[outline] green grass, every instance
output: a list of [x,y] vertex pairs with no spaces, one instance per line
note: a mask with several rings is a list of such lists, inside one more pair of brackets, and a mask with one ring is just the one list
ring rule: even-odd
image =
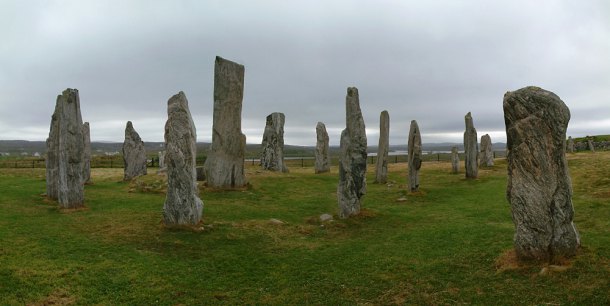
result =
[[[138,192],[133,184],[122,183],[121,169],[93,169],[94,185],[86,186],[86,210],[71,212],[60,211],[40,194],[45,190],[44,169],[1,169],[0,181],[0,304],[135,304],[139,305],[214,304],[458,304],[609,304],[610,254],[610,152],[572,154],[569,160],[574,189],[575,221],[581,235],[583,246],[578,256],[567,264],[567,271],[539,275],[543,263],[516,264],[510,261],[513,230],[509,206],[505,198],[506,162],[498,159],[495,168],[480,170],[480,178],[473,181],[463,179],[463,174],[451,175],[449,163],[426,162],[422,167],[420,194],[406,193],[406,164],[391,164],[389,185],[372,184],[374,167],[369,165],[368,192],[364,199],[362,215],[321,225],[316,219],[321,213],[335,213],[337,176],[335,167],[333,173],[315,175],[312,168],[292,168],[289,174],[262,172],[255,167],[247,169],[252,188],[243,191],[223,192],[202,191],[205,230],[200,232],[167,230],[160,224],[164,194]],[[158,183],[160,176],[150,174],[141,181]],[[270,224],[269,218],[284,220],[285,225]]]

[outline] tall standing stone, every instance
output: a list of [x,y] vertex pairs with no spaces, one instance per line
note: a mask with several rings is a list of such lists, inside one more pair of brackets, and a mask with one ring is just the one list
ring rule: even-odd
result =
[[147,174],[146,155],[145,146],[138,133],[134,129],[131,121],[127,121],[125,132],[125,137],[122,149],[124,164],[124,181],[130,180],[135,177]]
[[389,138],[389,113],[385,110],[380,113],[380,133],[378,146],[377,159],[376,170],[375,183],[379,183],[384,184],[387,182],[388,164]]
[[419,189],[419,171],[421,167],[422,163],[422,144],[420,131],[416,120],[412,120],[411,122],[408,141],[408,179],[411,192],[417,192]]
[[261,163],[262,168],[266,170],[288,172],[288,169],[284,162],[284,137],[283,139],[284,131],[285,116],[283,113],[275,112],[266,117],[266,125],[264,131],[262,142]]
[[80,109],[80,101],[77,89],[65,89],[62,94],[58,96],[51,124],[49,136],[47,140],[47,194],[50,199],[57,200],[62,208],[76,208],[84,206],[83,168],[84,160],[84,147],[83,124]]
[[329,143],[329,137],[325,126],[323,122],[318,122],[316,126],[316,134],[317,138],[315,154],[315,173],[324,173],[330,171],[330,166]]
[[351,87],[347,89],[346,104],[346,128],[341,132],[340,147],[339,182],[337,190],[339,213],[339,218],[347,218],[360,212],[361,202],[362,197],[366,192],[367,141],[364,122],[359,103],[359,96],[357,88]]
[[473,120],[470,112],[469,111],[465,117],[464,147],[465,151],[465,178],[477,178],[478,174],[478,154],[477,133],[475,128],[473,124]]
[[480,160],[480,166],[485,167],[490,167],[494,165],[494,160],[492,144],[490,136],[486,134],[481,137],[480,154],[479,156]]
[[90,129],[89,122],[85,122],[82,127],[83,132],[84,150],[84,155],[82,181],[83,179],[83,184],[91,184],[90,166],[91,160],[91,150],[90,133]]
[[165,144],[168,184],[166,199],[163,208],[163,220],[166,226],[195,225],[200,222],[203,209],[203,201],[199,198],[196,177],[196,130],[190,112],[186,95],[182,91],[168,99],[168,119],[165,126]]
[[514,245],[518,258],[529,259],[552,260],[563,257],[574,256],[580,243],[579,235],[573,223],[572,186],[565,154],[566,131],[570,117],[569,109],[559,97],[553,93],[537,87],[527,87],[511,92],[506,92],[503,105],[509,153],[507,157],[508,165],[508,178],[507,197],[511,206],[513,221],[515,225]]
[[159,161],[158,165],[159,169],[165,168],[165,151],[159,151],[158,154]]
[[568,153],[574,153],[575,149],[574,146],[575,148],[574,142],[571,136],[568,137],[567,145],[567,149]]
[[594,144],[591,138],[587,138],[587,144],[588,148],[591,152],[595,152],[595,149]]
[[451,152],[452,174],[457,174],[459,170],[459,164],[460,160],[459,159],[459,155],[457,146],[453,146]]
[[240,65],[217,56],[215,62],[214,89],[214,102],[213,125],[212,144],[206,160],[204,166],[208,186],[223,189],[227,189],[243,187],[247,183],[244,173],[244,164],[246,137],[241,131],[241,117],[244,81],[244,66]]

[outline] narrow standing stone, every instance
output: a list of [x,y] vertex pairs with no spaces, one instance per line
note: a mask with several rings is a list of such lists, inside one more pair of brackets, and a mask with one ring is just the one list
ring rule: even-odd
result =
[[578,233],[573,223],[572,186],[565,154],[566,131],[570,117],[569,109],[560,98],[553,93],[537,87],[527,87],[515,91],[505,93],[503,105],[509,153],[507,157],[508,165],[508,177],[507,198],[511,205],[513,220],[515,226],[514,247],[519,258],[528,259],[551,260],[575,255],[580,242]]
[[491,139],[489,135],[487,134],[486,134],[481,137],[481,141],[480,160],[480,166],[485,167],[490,167],[494,165],[494,161],[492,145]]
[[190,112],[186,95],[182,91],[168,99],[168,119],[165,126],[165,149],[166,153],[168,185],[166,199],[163,208],[163,220],[166,226],[189,225],[195,225],[200,222],[203,208],[203,202],[198,196],[198,189],[196,179],[196,130]]
[[58,186],[59,180],[59,122],[61,113],[61,109],[63,105],[60,101],[60,96],[58,96],[56,103],[54,112],[52,116],[50,127],[49,136],[46,141],[46,156],[45,160],[46,172],[46,194],[49,199],[57,201],[59,196]]
[[89,122],[85,122],[82,127],[83,131],[84,151],[83,173],[82,176],[83,184],[91,184],[90,166],[91,158],[91,150],[90,133],[90,129]]
[[316,134],[317,138],[315,154],[315,173],[324,173],[330,171],[330,166],[329,143],[329,137],[325,127],[324,123],[318,121],[316,128]]
[[457,146],[453,146],[451,152],[452,174],[457,174],[459,169],[459,164],[460,160],[459,159],[459,155]]
[[147,174],[146,155],[145,146],[138,133],[134,129],[131,121],[127,121],[125,132],[125,137],[122,149],[124,164],[124,181],[130,180],[135,177]]
[[473,120],[470,111],[465,117],[465,126],[466,126],[464,134],[465,163],[465,177],[473,179],[478,177],[478,154],[477,133],[475,128],[473,124]]
[[595,149],[594,144],[591,138],[588,138],[587,141],[588,148],[591,152],[595,152]]
[[571,136],[568,137],[567,147],[567,151],[570,153],[574,153],[575,149],[574,148],[574,142]]
[[161,169],[165,168],[165,151],[159,151],[158,154],[159,161],[158,165],[159,169]]
[[266,117],[266,124],[262,140],[261,163],[262,168],[266,170],[288,172],[288,169],[284,162],[284,137],[283,139],[284,131],[285,116],[283,113],[275,112]]
[[240,65],[217,56],[215,62],[214,87],[214,102],[213,125],[212,144],[206,160],[204,166],[208,186],[223,189],[229,189],[243,187],[247,183],[244,173],[244,164],[246,137],[241,131],[241,117],[244,81],[244,66]]
[[389,140],[389,113],[385,110],[380,113],[380,133],[378,146],[377,159],[376,170],[375,183],[379,183],[384,184],[387,182],[388,162]]
[[417,192],[419,189],[419,171],[421,167],[422,163],[421,157],[422,155],[422,144],[420,131],[416,120],[412,120],[411,122],[408,141],[408,179],[411,192]]
[[340,149],[339,178],[339,184],[337,190],[339,213],[339,218],[347,218],[360,212],[361,202],[361,198],[366,192],[367,142],[365,130],[365,126],[360,107],[358,90],[354,87],[347,88],[346,105],[346,128],[341,132]]

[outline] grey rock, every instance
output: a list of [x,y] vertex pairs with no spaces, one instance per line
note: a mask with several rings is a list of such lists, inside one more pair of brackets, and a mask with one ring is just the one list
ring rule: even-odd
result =
[[347,218],[360,212],[361,204],[361,198],[366,192],[367,142],[365,130],[365,126],[360,107],[358,90],[354,87],[347,88],[346,105],[346,128],[341,132],[340,147],[339,178],[339,182],[337,190],[339,213],[339,218]]
[[200,222],[203,209],[203,202],[198,196],[198,189],[196,179],[196,129],[192,119],[185,94],[182,91],[168,99],[168,119],[165,126],[165,144],[168,185],[166,199],[163,208],[163,220],[166,226],[189,225],[195,225]]
[[451,152],[452,174],[457,174],[459,170],[459,162],[460,164],[458,149],[456,146],[453,146]]
[[200,167],[196,167],[196,180],[199,181],[204,181],[206,180],[205,173],[205,168],[202,166],[198,166]]
[[595,147],[593,142],[591,138],[587,139],[587,147],[591,152],[595,152]]
[[571,136],[568,137],[567,146],[567,152],[569,153],[573,153],[575,152],[575,148],[574,141]]
[[91,131],[89,127],[89,122],[85,122],[83,125],[83,144],[85,147],[83,153],[83,184],[91,184]]
[[537,87],[527,87],[515,91],[505,93],[503,105],[509,153],[507,157],[508,165],[508,176],[507,197],[511,207],[513,220],[515,227],[514,244],[517,256],[522,259],[552,260],[557,258],[574,256],[581,240],[573,223],[574,210],[572,203],[572,187],[565,154],[566,131],[570,117],[569,109],[559,97],[553,93]]
[[138,133],[134,129],[131,121],[127,121],[125,132],[125,137],[122,149],[124,164],[124,179],[125,181],[133,179],[135,177],[147,174],[147,167],[146,163],[147,161],[144,143],[141,139]]
[[490,167],[494,165],[494,159],[491,139],[489,135],[487,134],[486,134],[481,137],[480,153],[479,157],[480,161],[479,165],[483,167]]
[[419,171],[421,167],[422,163],[422,147],[421,134],[416,120],[412,120],[410,126],[409,136],[408,141],[408,179],[411,192],[415,192],[419,190]]
[[317,138],[315,154],[315,173],[324,173],[330,171],[330,165],[329,142],[329,137],[325,126],[323,122],[318,122],[316,126],[316,134]]
[[373,182],[384,184],[387,182],[388,162],[389,140],[389,113],[385,110],[380,113],[380,133],[378,147],[377,159],[375,181]]
[[468,178],[473,179],[478,177],[478,153],[479,153],[477,140],[477,133],[475,128],[473,124],[473,120],[470,111],[465,117],[464,147],[465,151],[465,177]]
[[270,220],[269,218],[269,223],[276,225],[282,225],[287,224],[283,221],[275,218],[271,218]]
[[216,56],[215,64],[214,85],[214,102],[213,125],[212,144],[204,165],[208,186],[221,189],[228,189],[244,187],[247,183],[244,171],[244,163],[246,138],[241,129],[241,117],[244,80],[244,66]]
[[49,136],[47,140],[47,158],[46,162],[47,166],[47,195],[50,199],[57,200],[62,208],[78,208],[84,206],[84,190],[83,181],[84,153],[85,148],[83,130],[83,124],[80,109],[80,103],[78,89],[66,89],[62,94],[58,96],[51,124]]
[[288,169],[284,162],[284,138],[283,140],[284,130],[285,116],[283,113],[275,112],[266,117],[266,124],[263,135],[261,157],[260,159],[262,168],[266,170],[288,172]]
[[333,216],[327,213],[320,215],[319,218],[320,222],[326,222],[331,221],[333,220]]
[[165,151],[159,151],[158,153],[159,163],[158,161],[158,166],[160,169],[165,168]]

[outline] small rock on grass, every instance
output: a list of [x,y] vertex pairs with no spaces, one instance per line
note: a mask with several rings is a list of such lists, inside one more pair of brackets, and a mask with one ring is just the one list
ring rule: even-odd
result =
[[333,216],[327,213],[320,215],[319,220],[321,221],[319,222],[323,222],[332,221],[333,220]]

